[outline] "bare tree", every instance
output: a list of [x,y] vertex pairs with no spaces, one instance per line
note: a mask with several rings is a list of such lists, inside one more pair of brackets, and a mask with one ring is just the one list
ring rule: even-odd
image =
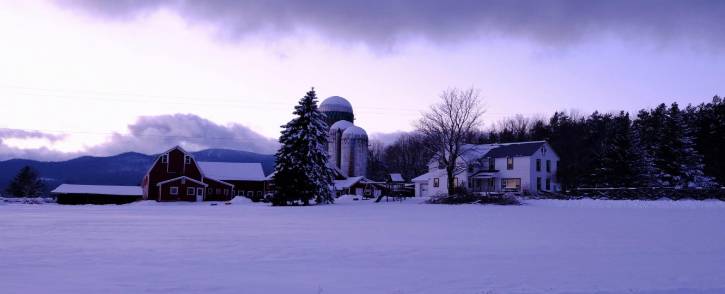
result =
[[454,194],[454,177],[457,166],[457,161],[465,151],[462,147],[471,136],[482,124],[482,116],[484,112],[479,95],[479,91],[473,88],[462,90],[454,88],[444,91],[440,96],[441,102],[432,106],[429,112],[425,113],[418,123],[418,129],[429,141],[427,145],[434,156],[447,171],[447,186],[449,195]]

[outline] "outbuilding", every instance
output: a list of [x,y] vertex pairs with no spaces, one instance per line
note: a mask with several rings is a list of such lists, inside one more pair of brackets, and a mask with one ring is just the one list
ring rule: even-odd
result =
[[86,185],[63,184],[50,192],[56,196],[57,203],[62,204],[124,204],[136,201],[141,200],[143,196],[143,192],[141,186],[125,186],[103,185]]

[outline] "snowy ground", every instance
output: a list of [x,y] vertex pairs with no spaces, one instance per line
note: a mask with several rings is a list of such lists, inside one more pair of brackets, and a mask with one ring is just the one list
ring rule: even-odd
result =
[[345,200],[332,206],[276,208],[241,202],[230,205],[144,202],[120,206],[77,206],[12,204],[0,205],[0,293],[473,293],[725,293],[725,203],[712,201],[654,202],[578,200],[574,201],[529,201],[526,206],[512,207],[466,205],[453,206]]

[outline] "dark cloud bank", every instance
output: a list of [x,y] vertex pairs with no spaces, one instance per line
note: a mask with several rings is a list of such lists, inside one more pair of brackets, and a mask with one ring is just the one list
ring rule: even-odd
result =
[[62,160],[84,155],[107,156],[132,151],[148,154],[156,153],[176,145],[180,145],[192,151],[213,148],[221,148],[248,151],[265,154],[273,154],[279,145],[275,140],[263,136],[240,124],[220,125],[195,115],[189,114],[177,114],[172,115],[149,116],[141,117],[134,123],[128,126],[129,134],[114,133],[107,142],[77,153],[63,153],[45,148],[35,149],[20,149],[9,146],[2,142],[4,138],[42,138],[52,141],[61,140],[64,136],[10,129],[0,129],[0,161],[12,158],[22,158],[42,160]]
[[57,0],[61,6],[109,19],[124,20],[142,16],[160,9],[175,10],[190,22],[213,25],[222,36],[235,40],[251,34],[286,34],[301,29],[312,30],[337,40],[365,42],[373,47],[386,47],[408,37],[420,37],[436,42],[454,41],[485,36],[498,36],[526,38],[549,44],[571,43],[597,34],[612,34],[629,39],[667,42],[673,39],[722,48],[725,43],[725,1],[713,0],[559,0],[501,1],[467,0],[449,1],[437,0],[391,0],[387,1],[361,0],[342,1],[338,0],[268,0],[262,1],[224,0],[210,1],[158,0]]

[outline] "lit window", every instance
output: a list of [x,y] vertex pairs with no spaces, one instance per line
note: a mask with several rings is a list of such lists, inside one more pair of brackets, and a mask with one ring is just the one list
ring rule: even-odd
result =
[[187,195],[189,196],[193,196],[195,192],[195,188],[191,187],[187,187]]
[[509,170],[513,170],[514,166],[514,158],[512,157],[508,157],[507,160],[507,169]]
[[503,178],[501,182],[502,189],[505,191],[520,191],[521,179],[519,178]]
[[170,187],[169,190],[170,195],[178,195],[178,187]]

